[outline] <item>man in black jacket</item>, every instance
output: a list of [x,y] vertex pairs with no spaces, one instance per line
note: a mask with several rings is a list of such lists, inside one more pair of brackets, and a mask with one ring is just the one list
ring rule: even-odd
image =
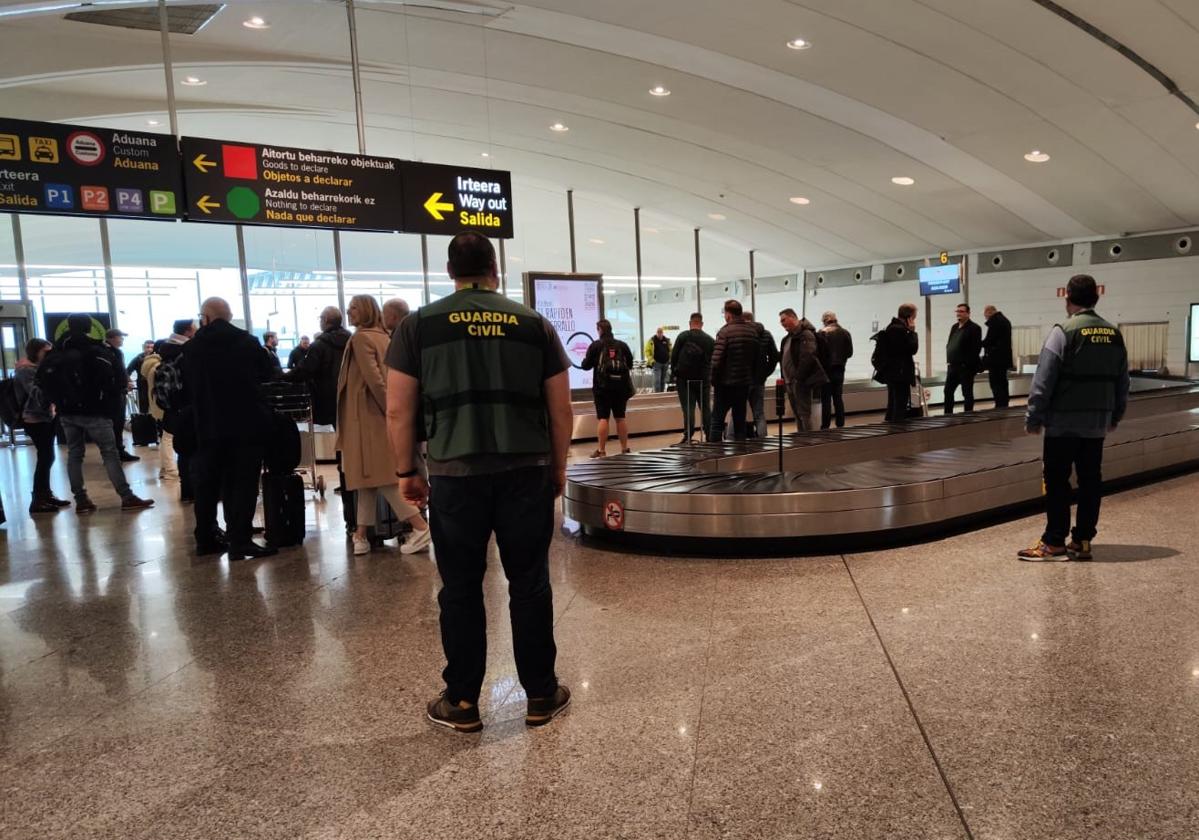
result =
[[911,388],[915,383],[915,367],[914,358],[919,349],[918,337],[915,331],[917,311],[916,304],[906,303],[899,306],[897,315],[886,328],[875,335],[876,347],[874,360],[878,379],[888,387],[887,422],[901,422],[907,419]]
[[1011,322],[994,305],[987,305],[984,310],[987,332],[982,342],[984,358],[981,367],[988,371],[989,382],[994,399],[996,409],[1008,408],[1010,400],[1008,371],[1014,370]]
[[974,408],[974,378],[979,368],[979,362],[982,345],[982,329],[970,319],[971,310],[968,304],[962,303],[956,307],[956,323],[952,326],[947,343],[946,355],[948,368],[944,390],[944,414],[949,415],[954,413],[956,389],[961,386],[965,413],[972,413]]
[[319,425],[335,425],[337,414],[337,383],[343,355],[351,335],[344,327],[342,313],[336,306],[325,307],[320,316],[321,332],[313,342],[307,354],[299,365],[284,376],[289,380],[307,382],[312,393],[314,422]]
[[827,383],[827,376],[819,357],[817,335],[813,324],[805,318],[800,318],[793,308],[786,308],[780,312],[780,324],[787,334],[782,343],[782,371],[786,389],[799,432],[810,431],[814,428],[812,418],[812,390]]
[[778,366],[780,358],[779,349],[772,334],[761,323],[756,320],[751,312],[745,311],[743,315],[743,319],[753,324],[759,335],[759,350],[755,362],[754,374],[748,397],[748,402],[753,421],[747,431],[757,438],[764,438],[768,430],[768,423],[765,411],[765,383]]
[[288,371],[293,370],[301,365],[309,350],[311,345],[311,340],[308,335],[302,336],[298,344],[289,354],[287,367]]
[[154,353],[155,342],[147,339],[142,346],[142,352],[135,356],[125,369],[127,376],[135,376],[138,402],[138,411],[143,414],[149,413],[149,402],[148,385],[141,373],[141,369],[145,361],[146,357]]
[[124,429],[126,420],[127,394],[131,387],[130,380],[122,348],[124,339],[128,334],[116,328],[107,330],[105,342],[111,350],[117,365],[121,382],[120,388],[113,393],[111,407],[114,438],[118,449],[120,461],[126,463],[139,461],[140,457],[132,454],[125,448]]
[[704,331],[702,313],[696,312],[690,315],[689,329],[681,333],[675,340],[671,355],[671,372],[675,382],[684,418],[684,442],[689,443],[694,432],[694,415],[696,405],[701,407],[702,435],[706,437],[711,427],[710,384],[709,380],[711,359],[714,349],[714,339]]
[[821,360],[829,381],[821,388],[822,410],[821,429],[829,429],[835,415],[836,428],[842,428],[845,424],[845,413],[843,393],[846,365],[854,352],[851,334],[840,325],[835,312],[828,311],[822,314],[823,329],[817,334],[819,340]]
[[215,553],[225,547],[217,529],[216,511],[218,501],[223,502],[230,561],[276,554],[276,549],[252,542],[252,525],[265,446],[272,427],[271,413],[261,397],[260,385],[271,378],[273,366],[258,341],[247,332],[232,325],[232,313],[228,303],[220,298],[209,298],[201,307],[201,327],[183,347],[181,357],[184,413],[179,423],[193,422],[196,447],[194,468],[197,554]]
[[711,378],[714,391],[714,405],[709,441],[723,440],[726,416],[731,409],[734,440],[746,440],[746,420],[745,415],[750,387],[754,380],[756,360],[761,347],[759,331],[754,324],[744,320],[741,302],[729,299],[724,306],[725,326],[721,328],[716,337],[711,363]]

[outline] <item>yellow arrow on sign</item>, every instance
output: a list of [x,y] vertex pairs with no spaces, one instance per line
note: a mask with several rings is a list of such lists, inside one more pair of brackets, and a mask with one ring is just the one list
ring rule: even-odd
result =
[[211,200],[210,195],[203,195],[196,203],[197,207],[206,214],[211,214],[212,209],[221,207],[220,203]]
[[435,192],[431,196],[423,205],[426,210],[435,220],[440,221],[444,220],[443,212],[453,212],[455,208],[452,203],[442,202],[440,200],[443,196],[443,192]]
[[206,154],[201,153],[193,161],[193,163],[200,172],[207,173],[210,169],[215,168],[218,164],[214,161],[207,160]]

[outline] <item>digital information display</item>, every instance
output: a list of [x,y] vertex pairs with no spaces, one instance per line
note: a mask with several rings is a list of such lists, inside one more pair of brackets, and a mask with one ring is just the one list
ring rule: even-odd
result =
[[402,167],[405,226],[407,232],[452,236],[463,231],[474,230],[493,238],[508,239],[514,237],[511,179],[510,173],[503,171],[410,162],[403,162]]
[[1190,305],[1189,332],[1188,361],[1192,363],[1199,363],[1199,320],[1199,303],[1195,303]]
[[403,231],[400,162],[391,158],[185,137],[181,139],[188,220],[197,221],[330,228],[373,231]]
[[583,371],[580,366],[590,345],[597,337],[595,325],[602,317],[602,275],[537,274],[530,273],[526,275],[526,287],[531,292],[533,307],[552,323],[572,364],[569,374],[571,391],[592,389],[593,371]]
[[928,266],[919,268],[919,275],[920,295],[929,296],[960,293],[961,269],[960,264],[947,264],[949,265]]
[[14,212],[175,219],[183,213],[183,203],[179,160],[173,136],[51,123],[0,118],[0,211]]

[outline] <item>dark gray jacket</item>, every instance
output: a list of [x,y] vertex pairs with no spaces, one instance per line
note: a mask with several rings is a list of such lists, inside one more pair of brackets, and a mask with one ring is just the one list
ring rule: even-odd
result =
[[851,334],[837,323],[833,322],[816,334],[820,343],[821,361],[826,369],[844,368],[849,360],[854,354],[852,338]]
[[717,334],[711,361],[711,380],[713,385],[727,387],[754,386],[755,364],[761,347],[760,342],[759,326],[742,318],[726,324]]

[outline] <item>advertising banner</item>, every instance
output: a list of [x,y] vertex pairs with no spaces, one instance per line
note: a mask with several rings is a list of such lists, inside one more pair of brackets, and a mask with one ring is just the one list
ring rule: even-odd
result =
[[68,317],[72,314],[83,314],[91,317],[91,328],[89,334],[94,339],[103,341],[112,325],[111,318],[108,313],[96,312],[77,313],[57,312],[46,312],[43,317],[44,334],[49,341],[56,342],[68,331]]
[[183,210],[180,166],[174,138],[169,135],[0,118],[0,211],[32,213],[171,219],[179,217]]
[[508,239],[514,237],[511,179],[510,173],[504,171],[409,162],[403,162],[405,232],[452,236],[463,231],[474,230],[493,238]]
[[595,325],[602,317],[602,274],[552,274],[526,273],[526,287],[532,295],[531,301],[534,308],[553,325],[572,364],[569,375],[572,391],[592,388],[592,372],[582,370],[580,366],[591,343],[598,338]]

